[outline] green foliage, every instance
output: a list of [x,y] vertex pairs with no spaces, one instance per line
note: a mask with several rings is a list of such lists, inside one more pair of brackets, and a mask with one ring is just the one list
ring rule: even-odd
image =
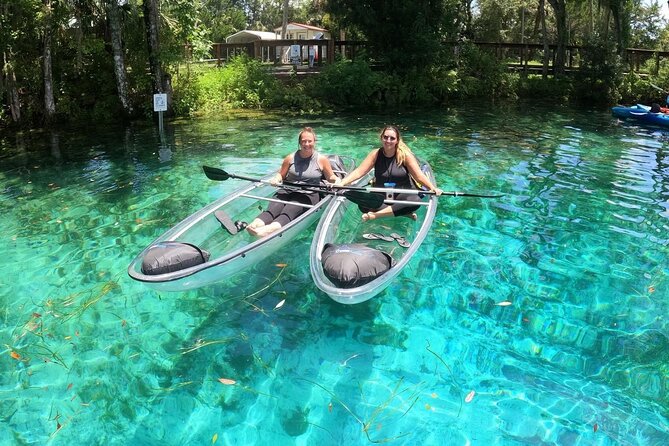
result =
[[338,18],[342,27],[352,29],[363,34],[371,46],[375,55],[383,64],[387,73],[402,73],[415,67],[428,67],[433,64],[440,50],[442,38],[448,35],[454,35],[454,25],[457,8],[449,1],[421,0],[406,1],[402,0],[339,0],[328,2],[328,11]]
[[284,105],[284,101],[291,103],[295,102],[294,96],[286,94],[285,89],[274,77],[262,63],[245,55],[241,55],[234,58],[224,66],[219,68],[211,68],[207,67],[183,69],[174,77],[173,84],[174,91],[173,104],[175,112],[180,115],[187,115],[195,112],[208,113],[213,113],[232,108],[264,108]]
[[517,89],[517,93],[519,97],[528,98],[542,102],[549,102],[555,104],[563,104],[568,102],[571,97],[573,86],[571,80],[564,77],[556,79],[552,77],[544,79],[539,75],[528,75],[530,76],[518,78]]
[[662,30],[666,28],[667,24],[663,18],[660,9],[659,3],[655,2],[648,5],[641,2],[632,2],[631,6],[630,35],[630,40],[629,45],[634,48],[661,49],[660,41]]
[[374,72],[368,63],[360,60],[354,61],[339,61],[327,66],[314,82],[313,88],[311,92],[314,96],[333,105],[368,105],[372,102],[377,101],[376,95],[380,94],[383,89],[383,76]]
[[256,108],[260,108],[270,95],[272,90],[276,88],[278,81],[268,72],[268,68],[259,61],[248,57],[246,54],[235,57],[222,68],[221,85],[222,95],[225,102],[230,104],[234,107]]
[[515,96],[515,82],[517,78],[508,73],[505,64],[497,59],[491,52],[482,49],[470,42],[465,42],[461,47],[459,51],[460,57],[460,63],[457,70],[460,81],[459,95],[466,97],[486,97],[490,98],[503,97],[511,97]]
[[579,99],[588,103],[607,103],[615,102],[619,97],[618,86],[622,83],[623,69],[622,61],[615,51],[615,46],[613,42],[600,39],[592,39],[584,48],[581,53],[582,57],[576,83],[575,93]]
[[173,78],[173,90],[172,105],[175,115],[180,116],[189,116],[198,110],[203,104],[202,98],[207,97],[203,93],[203,84],[207,83],[206,75],[199,70],[195,70],[187,65],[182,74],[179,70]]

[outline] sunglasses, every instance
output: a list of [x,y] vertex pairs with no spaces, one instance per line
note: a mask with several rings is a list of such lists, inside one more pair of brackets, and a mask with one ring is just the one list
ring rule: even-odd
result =
[[382,138],[383,140],[388,141],[395,141],[397,138],[395,136],[387,135],[383,135]]

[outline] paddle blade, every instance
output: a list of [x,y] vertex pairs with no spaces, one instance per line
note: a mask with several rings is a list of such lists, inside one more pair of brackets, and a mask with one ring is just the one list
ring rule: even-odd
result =
[[225,171],[221,169],[213,167],[207,166],[202,166],[205,174],[209,179],[217,181],[224,181],[230,178],[230,175]]
[[345,192],[344,191],[343,196],[352,202],[364,208],[377,209],[383,206],[384,202],[384,196],[380,194],[376,193],[353,190],[349,190]]

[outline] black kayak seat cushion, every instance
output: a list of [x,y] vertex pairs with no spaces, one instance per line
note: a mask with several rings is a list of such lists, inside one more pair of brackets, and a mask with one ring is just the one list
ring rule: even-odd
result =
[[210,254],[206,251],[201,249],[195,245],[188,243],[171,241],[157,243],[150,247],[143,259],[141,269],[142,273],[148,275],[155,275],[164,274],[184,269],[204,263],[209,260]]
[[383,274],[390,269],[393,263],[392,257],[385,252],[360,244],[328,244],[324,246],[322,254],[322,263],[324,274],[334,285],[340,288],[352,288],[365,285]]

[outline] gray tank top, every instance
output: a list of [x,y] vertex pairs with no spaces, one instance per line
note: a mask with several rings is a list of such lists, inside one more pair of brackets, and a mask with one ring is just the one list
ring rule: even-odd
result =
[[304,158],[300,157],[298,152],[294,152],[286,177],[286,181],[291,182],[296,182],[313,185],[318,185],[321,181],[323,173],[321,168],[318,163],[319,154],[315,150],[310,158]]

